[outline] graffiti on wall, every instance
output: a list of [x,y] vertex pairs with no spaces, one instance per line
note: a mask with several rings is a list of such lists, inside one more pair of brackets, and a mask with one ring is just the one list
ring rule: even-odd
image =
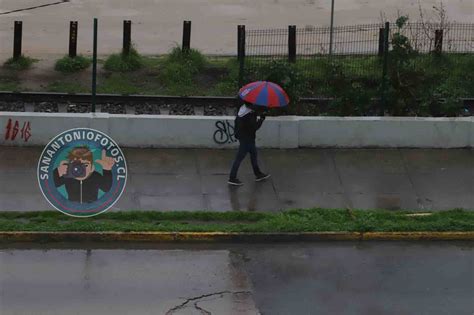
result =
[[13,141],[18,138],[19,139],[23,139],[26,143],[32,135],[31,130],[31,125],[29,121],[25,121],[21,123],[20,121],[16,120],[14,121],[10,118],[7,123],[6,127],[5,128],[5,140],[9,140]]
[[214,124],[216,129],[213,135],[213,138],[216,144],[230,144],[236,142],[237,140],[235,137],[235,132],[233,122],[227,120],[225,121],[218,121]]

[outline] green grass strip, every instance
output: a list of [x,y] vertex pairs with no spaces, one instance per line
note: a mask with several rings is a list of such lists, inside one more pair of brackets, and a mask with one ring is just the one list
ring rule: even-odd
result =
[[408,212],[399,211],[395,212],[380,210],[355,210],[325,209],[315,208],[272,213],[250,212],[175,212],[137,211],[111,212],[89,218],[76,218],[52,211],[28,212],[0,212],[0,231],[82,231],[86,232],[113,231],[127,232],[132,231],[199,232],[307,232],[332,231],[367,232],[371,231],[388,232],[421,231],[474,231],[474,211],[454,210],[438,212],[422,216],[407,216]]

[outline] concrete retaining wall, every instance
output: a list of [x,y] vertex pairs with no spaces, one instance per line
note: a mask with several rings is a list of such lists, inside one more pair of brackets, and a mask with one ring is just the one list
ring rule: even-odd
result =
[[[123,147],[211,148],[229,148],[238,145],[233,135],[233,117],[225,116],[214,117],[207,116],[111,115],[106,113],[86,114],[0,112],[0,125],[2,129],[1,145],[33,146],[47,144],[51,138],[66,130],[79,127],[88,127],[105,132]],[[259,132],[257,141],[260,147],[275,148],[319,147],[345,147],[349,148],[374,147],[460,148],[465,147],[474,147],[474,117],[461,118],[369,117],[303,117],[285,116],[274,118],[268,118]]]

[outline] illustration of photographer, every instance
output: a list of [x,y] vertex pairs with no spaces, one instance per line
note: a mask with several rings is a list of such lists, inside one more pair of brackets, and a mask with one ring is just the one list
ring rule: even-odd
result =
[[88,203],[95,202],[98,198],[98,190],[105,192],[109,191],[112,185],[112,168],[115,162],[113,158],[105,156],[107,151],[103,150],[101,159],[94,161],[102,166],[103,170],[103,175],[95,171],[93,155],[89,148],[85,146],[74,147],[68,154],[67,160],[61,161],[59,167],[54,170],[54,181],[56,188],[64,185],[68,194],[68,200],[73,202]]

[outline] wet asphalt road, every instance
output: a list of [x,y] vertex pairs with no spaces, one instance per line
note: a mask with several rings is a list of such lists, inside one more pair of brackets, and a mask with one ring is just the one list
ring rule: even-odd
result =
[[56,245],[47,249],[39,245],[3,246],[0,250],[0,314],[239,314],[447,314],[472,315],[474,311],[474,244],[462,242],[319,242],[319,243],[239,245],[156,245],[134,244],[124,248],[106,244]]

